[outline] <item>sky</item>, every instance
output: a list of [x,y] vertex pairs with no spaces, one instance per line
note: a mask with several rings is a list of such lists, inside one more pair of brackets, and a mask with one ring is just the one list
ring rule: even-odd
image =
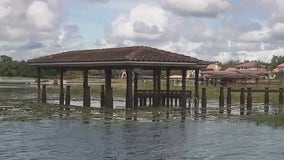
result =
[[26,60],[37,57],[70,50],[76,50],[117,47],[132,46],[149,46],[195,57],[203,60],[218,61],[224,62],[230,60],[260,60],[269,63],[273,55],[284,55],[284,16],[283,12],[284,4],[284,0],[0,0],[0,54],[9,56],[16,60]]

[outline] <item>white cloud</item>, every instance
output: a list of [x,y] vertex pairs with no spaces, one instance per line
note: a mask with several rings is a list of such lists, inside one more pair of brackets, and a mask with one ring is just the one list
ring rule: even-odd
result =
[[160,6],[144,4],[139,4],[130,10],[129,14],[122,14],[117,17],[111,24],[110,29],[108,32],[107,38],[105,40],[110,41],[107,43],[114,43],[124,45],[136,44],[138,42],[144,43],[155,42],[162,40],[160,39],[166,40],[170,40],[170,39],[178,37],[178,34],[173,34],[179,28],[179,24],[178,20],[171,20],[167,13]]
[[162,5],[164,8],[169,10],[179,15],[186,16],[206,17],[210,17],[210,18],[219,16],[217,15],[230,7],[230,6],[229,2],[226,0],[162,0]]
[[240,41],[249,42],[264,42],[269,40],[271,35],[271,30],[268,28],[264,28],[260,30],[256,30],[244,33],[241,35],[240,35],[239,39]]
[[55,21],[55,17],[51,10],[49,9],[47,4],[45,2],[39,1],[35,1],[28,7],[26,15],[28,22],[34,25],[36,28],[41,29],[53,29]]
[[10,14],[12,10],[11,6],[9,6],[9,1],[8,0],[4,0],[0,2],[0,19],[5,17]]

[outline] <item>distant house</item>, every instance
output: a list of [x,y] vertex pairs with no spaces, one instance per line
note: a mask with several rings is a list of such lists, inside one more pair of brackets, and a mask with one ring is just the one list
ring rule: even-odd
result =
[[271,71],[274,73],[279,73],[280,71],[284,71],[284,63],[282,63],[278,65],[278,66]]
[[224,71],[232,72],[236,72],[237,69],[234,67],[230,67],[228,68]]
[[263,65],[258,63],[255,61],[246,61],[240,64],[235,66],[236,69],[239,70],[266,70],[266,66]]
[[221,67],[216,63],[212,63],[214,64],[210,64],[204,69],[202,70],[204,71],[220,71],[221,69]]

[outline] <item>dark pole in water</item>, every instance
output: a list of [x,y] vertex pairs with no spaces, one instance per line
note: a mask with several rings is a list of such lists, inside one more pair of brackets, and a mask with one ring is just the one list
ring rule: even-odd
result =
[[112,96],[111,81],[112,76],[112,72],[111,68],[107,68],[106,70],[105,68],[105,107],[108,108],[112,109],[113,107],[113,102],[111,102],[113,98],[110,96]]
[[166,90],[167,94],[166,99],[166,106],[169,107],[169,106],[170,100],[169,102],[170,98],[169,100],[170,85],[170,69],[167,69],[166,72]]
[[138,87],[138,73],[134,72],[134,108],[137,108],[138,106],[138,99],[137,95]]
[[186,78],[187,72],[186,74],[187,70],[186,69],[182,69],[182,85],[181,100],[180,98],[181,102],[180,106],[185,109],[186,107]]
[[132,75],[133,73],[133,69],[128,69],[130,68],[126,69],[127,80],[126,91],[126,108],[131,108],[132,110],[133,106],[133,97],[132,86],[133,80]]
[[39,66],[37,69],[37,100],[39,104],[41,100],[41,82],[40,84],[41,78],[41,69]]
[[194,113],[197,114],[198,114],[199,110],[198,112],[199,108],[198,110],[199,106],[199,69],[195,69],[195,81],[194,86],[195,84],[195,90],[194,103],[195,107],[194,105]]
[[283,88],[279,88],[279,104],[282,105],[283,105]]
[[90,99],[90,91],[87,90],[89,90],[88,81],[88,69],[85,69],[83,73],[83,80],[84,78],[83,87],[83,107],[90,107],[89,103],[88,102]]
[[222,87],[220,87],[219,103],[219,113],[222,114],[224,113],[224,88]]
[[230,101],[232,101],[231,96],[231,88],[227,88],[227,114],[230,114],[231,112],[231,106],[232,102]]
[[283,111],[283,88],[280,88],[279,91],[279,113],[282,113]]
[[241,88],[240,99],[240,115],[244,115],[244,109],[245,101],[245,97],[244,88]]
[[247,88],[248,93],[247,94],[247,115],[250,115],[252,112],[252,92],[251,88]]
[[204,116],[206,115],[206,112],[207,108],[206,110],[207,104],[206,89],[207,88],[202,88],[202,103],[201,101],[202,105],[201,111]]
[[269,88],[267,87],[265,88],[264,101],[264,112],[267,113],[268,113],[269,109]]
[[151,106],[156,107],[157,107],[157,71],[155,68],[153,71],[153,105]]
[[64,72],[62,68],[59,69],[60,75],[60,88],[59,99],[59,103],[60,105],[64,105],[64,94],[63,79],[63,74]]
[[46,103],[46,85],[42,85],[42,100],[41,98],[42,103]]
[[101,94],[100,92],[101,96],[101,108],[104,108],[105,106],[105,94],[104,96],[105,92],[105,88],[104,85],[101,85]]
[[70,92],[70,86],[68,86],[70,85],[66,86],[66,91],[65,100],[65,104],[67,107],[70,106],[71,95]]
[[159,69],[157,69],[157,78],[156,76],[157,80],[157,103],[159,107],[161,104],[161,70]]

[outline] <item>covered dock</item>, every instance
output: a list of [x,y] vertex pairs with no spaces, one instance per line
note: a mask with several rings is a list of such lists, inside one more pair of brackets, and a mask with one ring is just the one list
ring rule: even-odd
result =
[[[59,101],[59,105],[64,105],[64,94],[64,88],[63,81],[65,72],[71,70],[79,70],[83,72],[83,107],[90,107],[90,88],[88,82],[88,78],[89,70],[104,70],[105,74],[105,83],[102,89],[102,102],[101,107],[109,108],[113,108],[112,85],[112,71],[117,69],[126,70],[126,108],[134,108],[138,106],[146,105],[144,98],[151,98],[151,106],[170,105],[170,96],[174,94],[179,96],[179,106],[185,108],[189,93],[186,89],[186,76],[187,70],[195,70],[195,87],[194,96],[196,101],[195,104],[198,105],[199,93],[198,78],[199,70],[206,67],[209,63],[205,61],[189,56],[184,55],[167,51],[145,46],[134,46],[132,47],[112,48],[102,49],[82,50],[68,51],[29,60],[29,64],[37,68],[37,74],[38,102],[41,102],[41,91],[42,89],[41,84],[42,70],[49,68],[53,68],[57,70],[59,75],[60,96]],[[139,70],[151,70],[153,73],[153,89],[149,91],[138,90]],[[180,70],[182,74],[182,89],[178,91],[170,91],[170,76],[171,70]],[[166,71],[166,90],[161,90],[161,71]]]

